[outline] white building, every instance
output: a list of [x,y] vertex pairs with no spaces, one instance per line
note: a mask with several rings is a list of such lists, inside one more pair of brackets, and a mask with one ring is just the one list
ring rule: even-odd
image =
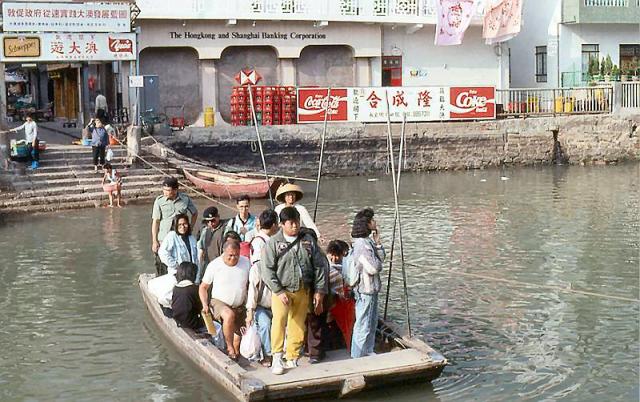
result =
[[242,68],[254,68],[262,77],[261,85],[322,86],[401,86],[464,85],[506,87],[508,83],[508,59],[505,45],[484,45],[482,34],[481,6],[466,34],[462,46],[439,47],[433,46],[436,22],[435,0],[220,0],[213,1],[196,0],[137,0],[141,13],[136,22],[141,29],[139,36],[141,74],[159,75],[160,108],[185,104],[187,122],[194,123],[206,107],[213,106],[227,121],[229,117],[229,99],[235,76]]
[[640,67],[640,0],[530,0],[524,2],[522,32],[508,43],[510,62],[510,86],[514,88],[541,88],[577,86],[586,85],[590,59],[610,56],[613,63],[625,73],[631,69]]

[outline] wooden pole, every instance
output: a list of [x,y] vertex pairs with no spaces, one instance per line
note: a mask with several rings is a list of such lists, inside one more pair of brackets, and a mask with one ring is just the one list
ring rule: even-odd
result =
[[259,131],[257,119],[253,103],[253,98],[251,89],[251,85],[248,85],[248,90],[249,94],[252,117],[253,122],[255,127],[256,134],[261,157],[265,179],[267,184],[270,204],[272,209],[274,208],[274,204],[270,181],[268,176],[266,164],[263,150],[261,137]]
[[[405,135],[406,119],[406,114],[403,113],[403,121],[402,125],[400,147],[398,161],[398,169],[396,185],[396,191],[399,191],[401,169],[402,163],[403,147]],[[397,228],[397,215],[394,211],[394,222],[392,232],[392,242],[390,252],[390,258],[389,271],[387,283],[387,289],[389,289],[391,284],[391,274],[393,265],[395,245],[396,232]],[[383,319],[386,320],[387,318],[388,307],[389,297],[389,293],[388,290],[385,297],[385,301]]]
[[321,145],[318,170],[316,182],[315,197],[313,219],[314,223],[316,221],[319,193],[321,178],[321,173],[323,164],[323,160],[325,140],[329,112],[331,99],[330,96],[331,90],[331,86],[327,90],[327,100],[325,105],[324,114],[324,122],[323,129],[321,137]]
[[[408,334],[410,338],[412,336],[410,315],[408,299],[408,294],[406,274],[404,262],[404,254],[401,217],[399,212],[398,189],[398,184],[395,169],[395,162],[393,156],[393,148],[391,128],[390,110],[388,96],[388,91],[385,90],[385,96],[387,116],[387,137],[389,157],[391,167],[391,171],[393,183],[395,214],[396,218],[394,223],[397,222],[401,256],[401,268],[403,276],[403,282],[405,306]],[[388,286],[387,291],[387,295],[390,290]],[[391,275],[391,270],[389,273],[389,278]],[[394,237],[392,241],[396,240],[394,235]]]

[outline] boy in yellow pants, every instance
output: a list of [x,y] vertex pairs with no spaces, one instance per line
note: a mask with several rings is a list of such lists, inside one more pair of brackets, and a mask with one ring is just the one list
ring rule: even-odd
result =
[[[328,261],[311,232],[300,228],[300,216],[295,207],[286,207],[279,214],[281,230],[270,238],[264,248],[260,265],[261,277],[272,292],[272,306],[271,349],[273,357],[272,372],[277,375],[283,374],[285,368],[295,368],[304,342],[305,320],[309,307],[310,294],[313,293],[314,314],[321,314],[323,310],[323,301],[326,291],[326,273],[328,266]],[[282,359],[285,335],[287,340],[286,363]]]

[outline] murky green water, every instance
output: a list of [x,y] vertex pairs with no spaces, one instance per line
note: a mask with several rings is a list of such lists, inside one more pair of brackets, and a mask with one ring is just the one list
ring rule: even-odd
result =
[[[420,267],[407,267],[413,331],[443,353],[452,363],[434,383],[367,392],[356,401],[417,401],[606,400],[637,401],[639,396],[640,303],[568,293],[534,286],[524,287],[461,275],[467,273],[540,285],[575,289],[635,299],[640,298],[640,205],[638,164],[605,168],[559,167],[555,168],[404,175],[401,197],[406,259]],[[0,400],[155,400],[231,400],[218,387],[174,351],[149,318],[136,286],[136,273],[153,271],[149,245],[150,205],[118,209],[87,210],[29,217],[0,225]],[[390,180],[369,181],[361,177],[324,181],[320,210],[334,231],[344,231],[355,210],[366,205],[375,208],[384,237],[389,241],[393,212]],[[404,319],[399,263],[394,264],[390,314],[399,321]]]

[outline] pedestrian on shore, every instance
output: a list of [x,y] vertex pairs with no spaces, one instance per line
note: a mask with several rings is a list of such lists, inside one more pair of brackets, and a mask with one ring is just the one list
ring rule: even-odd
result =
[[385,256],[384,249],[380,241],[380,237],[372,209],[367,208],[357,213],[353,223],[351,236],[353,240],[353,251],[352,255],[355,274],[360,277],[353,289],[356,302],[356,316],[351,345],[351,358],[358,358],[374,354],[375,339],[378,317],[378,295],[381,288],[380,274]]
[[317,239],[320,239],[320,233],[307,209],[299,203],[304,194],[302,188],[298,185],[290,183],[285,184],[280,186],[276,193],[276,200],[281,203],[275,207],[275,210],[278,215],[284,207],[295,207],[300,215],[300,221],[301,227],[308,228],[315,232]]
[[115,193],[117,206],[119,208],[123,207],[121,206],[122,179],[119,173],[114,169],[110,163],[106,163],[103,167],[104,175],[102,181],[103,190],[108,193],[109,197],[109,207],[113,207],[113,198]]
[[108,121],[108,106],[106,97],[103,95],[101,90],[97,90],[97,95],[95,101],[95,116],[99,119],[105,123]]
[[36,122],[32,118],[31,114],[27,114],[25,121],[22,125],[9,130],[12,132],[17,132],[24,129],[25,135],[25,141],[27,145],[27,150],[32,160],[32,168],[35,169],[39,167],[39,149],[38,128]]
[[[236,241],[231,240],[224,243],[222,255],[211,262],[207,267],[199,287],[199,295],[203,308],[202,313],[207,314],[211,309],[214,319],[222,322],[224,336],[229,358],[233,360],[238,360],[241,335],[240,328],[244,325],[246,316],[245,306],[246,302],[250,265],[249,259],[240,255],[240,247]],[[209,301],[209,291],[211,287],[211,298]]]
[[[295,207],[284,207],[279,215],[281,230],[269,239],[262,253],[260,264],[261,277],[273,294],[271,303],[273,316],[271,333],[272,373],[278,375],[283,374],[285,369],[292,369],[296,367],[305,336],[305,319],[312,299],[314,312],[317,316],[322,313],[326,284],[325,274],[328,263],[326,257],[318,245],[315,236],[307,229],[300,229],[300,215]],[[285,337],[286,335],[286,362],[282,361]]]
[[222,254],[223,236],[224,226],[221,222],[218,210],[214,205],[205,209],[202,222],[204,225],[201,230],[198,241],[198,271],[195,283],[200,284],[204,271],[208,264]]
[[106,148],[109,142],[108,138],[108,134],[103,124],[102,120],[95,118],[94,121],[94,126],[91,131],[91,142],[93,159],[94,169],[95,172],[98,172],[98,168],[103,166],[105,164],[105,160]]
[[191,227],[194,228],[197,221],[198,212],[196,207],[189,196],[178,191],[179,185],[178,180],[173,177],[166,177],[163,182],[162,189],[163,195],[157,197],[154,202],[152,214],[152,223],[151,227],[152,243],[152,251],[156,257],[156,271],[158,276],[162,275],[167,273],[167,268],[157,255],[160,244],[171,229],[174,217],[179,214],[187,214],[190,218]]

